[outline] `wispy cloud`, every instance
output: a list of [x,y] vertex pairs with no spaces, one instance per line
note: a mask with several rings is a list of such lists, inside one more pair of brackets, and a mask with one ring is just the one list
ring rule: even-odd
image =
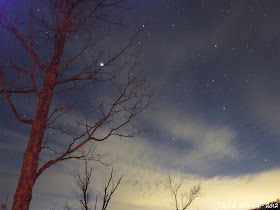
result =
[[[230,158],[239,154],[234,144],[238,133],[229,126],[225,125],[219,127],[208,122],[200,118],[195,118],[188,115],[183,116],[171,109],[165,109],[158,113],[157,117],[151,118],[150,119],[157,127],[160,130],[168,136],[171,136],[174,141],[174,145],[178,141],[187,144],[191,149],[184,153],[188,162],[193,161],[204,161],[206,162],[219,159],[226,157]],[[177,152],[183,152],[182,150]]]

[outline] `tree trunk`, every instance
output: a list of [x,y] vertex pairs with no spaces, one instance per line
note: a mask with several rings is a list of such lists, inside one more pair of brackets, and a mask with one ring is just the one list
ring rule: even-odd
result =
[[35,117],[33,122],[29,141],[23,157],[23,163],[19,180],[17,188],[14,196],[14,200],[12,210],[28,210],[32,197],[32,190],[37,178],[37,173],[40,153],[41,151],[41,146],[45,130],[46,130],[46,124],[51,101],[53,93],[53,89],[55,81],[55,74],[47,73],[45,79],[44,83],[43,88],[40,94],[38,107],[37,108]]

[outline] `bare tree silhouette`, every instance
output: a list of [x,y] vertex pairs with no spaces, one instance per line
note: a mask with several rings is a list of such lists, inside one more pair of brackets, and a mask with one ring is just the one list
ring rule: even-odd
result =
[[[113,174],[114,173],[113,168],[112,168],[109,179],[107,181],[106,179],[106,175],[103,182],[103,186],[102,205],[102,210],[106,210],[111,199],[113,194],[114,194],[120,183],[124,175],[123,175],[118,179],[116,184],[114,183]],[[96,207],[95,210],[97,210]]]
[[88,169],[88,161],[85,160],[84,172],[85,173],[81,174],[76,170],[75,170],[73,175],[75,179],[77,187],[78,187],[79,191],[80,192],[75,192],[76,196],[79,201],[82,208],[83,209],[88,210],[89,208],[89,204],[91,200],[92,195],[90,187],[90,184],[92,176],[92,172],[93,168]]
[[[1,93],[3,93],[9,105],[17,120],[30,126],[30,134],[28,143],[24,153],[21,171],[13,202],[13,210],[28,210],[32,197],[32,191],[38,177],[49,167],[61,161],[71,159],[87,159],[100,160],[101,156],[93,154],[90,150],[86,155],[78,155],[76,151],[91,141],[102,141],[112,136],[131,137],[140,132],[135,125],[134,121],[142,111],[149,107],[153,93],[146,88],[146,73],[136,71],[138,53],[133,46],[136,38],[141,30],[140,26],[126,43],[120,43],[120,48],[107,49],[105,43],[111,41],[109,30],[107,26],[122,27],[121,13],[129,9],[126,5],[124,0],[49,0],[36,2],[37,6],[41,4],[41,10],[32,7],[36,3],[30,0],[23,3],[29,8],[29,17],[16,18],[9,14],[9,8],[18,4],[10,0],[0,2],[0,26],[18,41],[18,45],[24,50],[25,59],[6,55],[0,55],[1,62],[0,67]],[[23,112],[16,101],[19,96],[30,97],[34,105],[32,112],[28,109]],[[49,141],[46,135],[46,130],[56,132],[60,144]],[[49,150],[51,158],[39,165],[41,151]],[[87,55],[90,50],[91,54]]]
[[[93,169],[92,167],[88,168],[88,162],[86,159],[84,162],[84,168],[83,173],[80,173],[76,170],[74,170],[73,176],[75,180],[78,191],[75,191],[75,194],[80,204],[81,208],[87,210],[93,208],[90,208],[90,204],[93,200],[93,195],[92,190],[90,187],[90,185],[92,181],[92,173]],[[100,206],[101,210],[106,210],[112,197],[119,185],[124,175],[122,175],[117,181],[115,185],[114,182],[114,171],[112,167],[108,181],[106,178],[106,174],[103,180],[103,192],[97,193],[96,191],[94,201],[95,201],[93,210],[98,210]],[[65,208],[66,209],[71,210],[71,208],[68,203],[66,203]]]
[[199,184],[192,187],[189,192],[184,192],[180,193],[180,190],[183,184],[185,179],[182,177],[181,176],[181,180],[175,183],[173,179],[169,174],[165,179],[161,181],[161,184],[168,189],[172,197],[174,203],[171,203],[171,205],[175,206],[176,210],[179,210],[179,206],[180,206],[179,202],[179,198],[180,196],[181,204],[181,209],[184,210],[188,208],[191,204],[197,197],[201,196],[201,185]]

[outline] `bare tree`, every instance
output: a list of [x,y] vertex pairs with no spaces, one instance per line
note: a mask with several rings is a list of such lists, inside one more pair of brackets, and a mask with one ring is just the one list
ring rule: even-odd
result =
[[[80,173],[76,170],[74,171],[73,176],[75,180],[79,191],[75,191],[75,194],[81,206],[81,208],[86,210],[90,209],[90,202],[91,204],[93,194],[90,188],[90,184],[92,180],[92,173],[93,169],[92,167],[88,168],[88,161],[85,160],[84,165],[84,170],[82,174]],[[103,181],[103,192],[101,193],[95,193],[95,199],[94,210],[98,210],[98,208],[100,205],[102,210],[106,210],[111,199],[113,194],[114,194],[120,183],[123,177],[123,175],[118,179],[116,184],[114,184],[113,172],[114,172],[112,167],[112,169],[108,180],[106,180],[106,175]],[[68,204],[64,207],[67,209],[71,209]]]
[[[106,210],[111,199],[113,194],[114,194],[120,183],[124,175],[123,175],[118,179],[116,184],[114,184],[113,173],[114,173],[113,168],[112,168],[108,182],[106,179],[106,175],[103,183],[103,187],[102,204],[102,210]],[[97,210],[96,205],[95,206],[95,210]]]
[[[153,93],[146,89],[146,73],[136,71],[138,53],[134,47],[134,42],[142,28],[138,27],[134,34],[125,43],[121,41],[119,48],[105,46],[111,40],[110,27],[122,27],[121,13],[128,9],[124,0],[71,0],[19,1],[5,0],[0,2],[0,26],[18,41],[19,50],[14,54],[22,52],[25,59],[8,55],[0,55],[1,62],[0,67],[1,93],[3,93],[16,119],[25,124],[30,125],[30,134],[28,143],[24,153],[22,166],[18,183],[13,202],[13,210],[28,210],[31,201],[33,188],[38,177],[49,167],[61,161],[71,159],[100,159],[89,152],[84,156],[79,155],[75,152],[90,141],[102,141],[112,136],[131,137],[140,132],[135,125],[134,121],[142,111],[149,107]],[[29,17],[24,12],[23,17],[19,18],[9,13],[9,8],[22,3],[28,9]],[[34,109],[22,111],[22,105],[16,102],[18,96],[30,97],[35,105]],[[46,130],[55,132],[60,140],[60,144],[48,139]],[[48,161],[40,159],[41,152],[47,150],[51,157]],[[32,5],[36,4],[36,8]]]
[[201,188],[200,184],[193,186],[189,192],[184,192],[180,193],[180,190],[183,184],[185,179],[182,177],[181,176],[181,180],[177,182],[174,182],[173,178],[169,175],[162,181],[161,180],[161,184],[168,189],[171,194],[173,199],[173,203],[170,203],[175,206],[176,210],[179,210],[179,205],[180,207],[179,200],[179,196],[181,199],[181,209],[184,210],[188,208],[191,204],[197,197],[201,196]]
[[75,170],[73,175],[75,179],[77,187],[78,187],[79,191],[80,192],[75,192],[76,196],[79,201],[82,208],[83,209],[88,210],[89,208],[89,204],[91,200],[92,195],[90,187],[90,184],[92,176],[92,172],[93,168],[91,167],[89,170],[88,165],[88,161],[85,160],[84,172],[85,173],[81,174],[76,170]]

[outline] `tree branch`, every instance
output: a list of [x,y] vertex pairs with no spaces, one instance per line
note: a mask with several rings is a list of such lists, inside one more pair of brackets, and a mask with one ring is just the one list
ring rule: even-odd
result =
[[13,103],[10,97],[10,93],[7,90],[5,86],[4,78],[5,78],[4,72],[3,71],[1,66],[0,69],[1,83],[2,89],[7,100],[11,108],[18,120],[24,123],[28,124],[32,124],[33,122],[33,120],[28,120],[24,119],[20,116]]

